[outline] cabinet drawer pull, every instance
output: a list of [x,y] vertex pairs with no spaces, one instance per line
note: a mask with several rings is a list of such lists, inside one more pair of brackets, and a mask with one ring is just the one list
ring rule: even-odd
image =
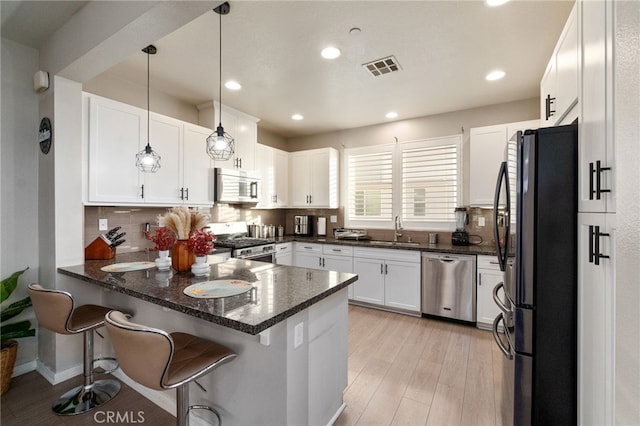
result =
[[141,198],[144,199],[144,184],[142,184],[141,187]]
[[547,120],[551,117],[554,116],[556,111],[551,109],[551,105],[555,103],[556,97],[552,98],[549,93],[545,100],[545,120]]
[[600,226],[595,226],[589,225],[589,263],[593,263],[596,265],[600,265],[600,259],[604,258],[608,259],[610,256],[600,253],[600,237],[610,237],[610,233],[600,233]]
[[[594,168],[594,163],[592,162],[589,163],[590,172],[589,181],[589,199],[593,201],[595,193],[595,199],[600,200],[602,193],[609,193],[612,191],[609,189],[602,189],[602,172],[611,170],[611,167],[601,167],[601,161],[597,160]],[[594,174],[595,176],[595,190],[594,187]]]

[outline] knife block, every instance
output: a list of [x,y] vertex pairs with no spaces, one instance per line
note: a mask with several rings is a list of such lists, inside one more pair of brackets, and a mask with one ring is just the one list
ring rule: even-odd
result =
[[98,237],[91,243],[85,248],[85,260],[104,260],[113,259],[116,253],[116,249],[108,246],[110,245],[106,243],[102,237]]

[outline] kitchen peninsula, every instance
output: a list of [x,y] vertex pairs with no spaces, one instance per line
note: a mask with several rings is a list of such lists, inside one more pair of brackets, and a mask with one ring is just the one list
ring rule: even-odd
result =
[[[235,360],[198,381],[208,390],[206,394],[193,385],[190,403],[215,405],[227,424],[327,424],[335,420],[343,408],[342,394],[347,384],[347,341],[348,335],[347,286],[357,280],[358,275],[285,266],[245,260],[230,259],[224,262],[210,265],[211,272],[208,277],[198,278],[189,273],[178,274],[150,269],[119,273],[103,272],[101,268],[115,261],[88,261],[82,265],[60,268],[57,272],[95,285],[97,302],[133,313],[132,321],[166,330],[192,333],[228,346],[239,354]],[[182,291],[191,284],[218,279],[235,279],[251,282],[253,290],[237,296],[215,299],[191,298]],[[119,377],[171,413],[175,408],[173,392],[155,392],[139,386],[118,372]],[[150,261],[147,253],[132,253],[117,256],[115,262]],[[105,344],[102,350],[111,354],[111,345]]]

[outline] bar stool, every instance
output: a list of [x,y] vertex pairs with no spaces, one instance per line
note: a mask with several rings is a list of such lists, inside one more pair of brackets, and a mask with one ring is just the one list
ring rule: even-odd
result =
[[233,360],[237,355],[228,348],[213,342],[189,334],[176,332],[170,334],[162,330],[131,323],[123,313],[118,311],[110,311],[105,318],[105,324],[121,368],[127,376],[146,387],[156,390],[163,390],[177,388],[176,401],[176,425],[185,426],[189,423],[188,414],[191,409],[205,409],[215,414],[220,425],[221,421],[219,413],[212,407],[201,405],[189,406],[189,383],[210,372],[219,366]]
[[59,415],[74,415],[83,413],[104,404],[113,398],[119,391],[121,386],[119,381],[110,379],[94,381],[93,374],[94,353],[93,348],[93,331],[104,325],[104,316],[112,309],[105,307],[91,304],[75,307],[74,299],[68,292],[46,289],[38,284],[30,284],[28,290],[37,320],[41,326],[59,334],[84,334],[83,362],[84,376],[84,384],[70,390],[64,394],[53,403],[52,410]]

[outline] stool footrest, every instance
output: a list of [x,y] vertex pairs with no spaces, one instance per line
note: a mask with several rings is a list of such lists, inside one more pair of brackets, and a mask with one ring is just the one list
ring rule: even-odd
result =
[[115,362],[115,367],[111,369],[102,371],[99,373],[104,374],[110,374],[117,370],[119,367],[119,363],[118,363],[116,358],[114,357],[102,357],[100,358],[94,359],[92,363],[92,371],[96,372],[96,368],[94,366],[97,361],[101,361],[106,360]]
[[192,405],[188,408],[186,416],[193,409],[200,409],[207,410],[215,414],[216,417],[218,421],[218,426],[221,426],[221,418],[217,410],[210,406],[202,405]]

